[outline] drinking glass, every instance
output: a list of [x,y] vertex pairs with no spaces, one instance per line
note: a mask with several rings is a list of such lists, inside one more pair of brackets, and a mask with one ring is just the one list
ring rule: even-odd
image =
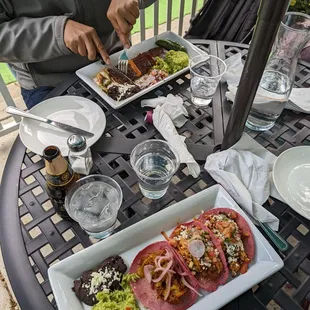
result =
[[178,155],[174,149],[165,141],[161,140],[147,140],[137,145],[133,150],[130,157],[131,165],[136,173],[139,180],[139,186],[142,193],[145,197],[152,199],[158,199],[165,195],[170,183],[172,177],[177,170],[180,163]]
[[201,108],[208,107],[212,100],[213,95],[214,95],[220,81],[227,68],[225,62],[219,58],[211,55],[204,54],[195,57],[191,59],[190,63],[191,81],[191,100],[194,105]]
[[123,197],[121,189],[118,183],[114,180],[106,176],[100,175],[90,175],[79,180],[70,187],[65,199],[65,208],[70,217],[74,220],[91,236],[102,239],[107,237],[113,233],[117,219],[118,211],[122,203]]
[[263,131],[271,129],[284,109],[287,102],[294,84],[297,64],[300,53],[310,38],[310,16],[302,13],[289,12],[285,16],[280,26],[267,64],[259,85],[258,92],[251,109],[246,124],[246,126],[252,130],[259,131]]

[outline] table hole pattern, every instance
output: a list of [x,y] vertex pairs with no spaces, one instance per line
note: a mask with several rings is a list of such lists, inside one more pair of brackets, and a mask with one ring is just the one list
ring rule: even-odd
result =
[[281,310],[281,307],[273,300],[271,300],[267,306],[267,309],[270,310]]
[[[47,269],[54,264],[98,241],[85,233],[77,223],[61,219],[55,212],[46,192],[44,162],[40,157],[27,150],[23,160],[19,184],[19,212],[22,235],[30,266],[42,288],[43,293],[49,300],[53,308],[57,309],[47,275]],[[232,105],[224,100],[227,87],[226,83],[220,83],[220,87],[214,97],[213,104],[205,110],[198,109],[191,105],[189,86],[190,75],[188,72],[175,79],[119,110],[114,110],[96,93],[80,80],[64,90],[60,95],[75,95],[84,97],[94,101],[102,108],[106,115],[107,125],[104,136],[135,139],[142,141],[146,139],[163,139],[151,124],[145,123],[144,118],[148,108],[141,108],[140,103],[142,99],[166,96],[170,93],[180,96],[184,100],[189,116],[187,123],[177,131],[190,143],[215,146],[221,143]],[[224,310],[248,309],[249,303],[253,309],[300,309],[309,293],[310,265],[310,223],[281,202],[273,199],[263,204],[267,209],[280,219],[280,234],[285,240],[292,236],[296,241],[295,247],[290,244],[287,252],[279,253],[286,265],[283,269],[226,306]],[[105,154],[104,150],[94,154],[94,173],[100,173],[111,177],[119,183],[124,195],[123,203],[118,215],[117,232],[164,208],[215,184],[211,177],[205,172],[196,179],[192,178],[184,164],[180,165],[165,196],[156,202],[143,197],[139,189],[136,176],[130,164],[128,154]],[[274,128],[264,133],[248,132],[254,139],[276,155],[291,147],[299,145],[310,145],[310,117],[290,111],[285,112]],[[247,45],[221,42],[216,43],[210,42],[198,45],[207,52],[218,56],[224,59],[241,51],[243,61],[247,54]],[[301,62],[298,68],[296,86],[309,87],[310,74],[306,64]],[[285,290],[287,283],[294,289]]]

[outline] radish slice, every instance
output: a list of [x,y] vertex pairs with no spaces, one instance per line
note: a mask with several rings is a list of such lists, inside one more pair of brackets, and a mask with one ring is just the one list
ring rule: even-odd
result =
[[167,299],[170,293],[171,287],[171,274],[172,273],[168,272],[166,282],[166,290],[164,298],[164,300],[168,300]]
[[188,283],[187,282],[184,277],[183,275],[181,279],[183,284],[193,291],[199,296],[202,297],[203,295],[201,294]]
[[144,273],[145,277],[149,284],[150,282],[151,284],[152,278],[151,271],[152,271],[154,267],[151,265],[145,265],[144,268]]
[[188,245],[188,249],[191,254],[195,257],[199,259],[204,255],[206,249],[204,244],[203,241],[199,240],[192,240]]

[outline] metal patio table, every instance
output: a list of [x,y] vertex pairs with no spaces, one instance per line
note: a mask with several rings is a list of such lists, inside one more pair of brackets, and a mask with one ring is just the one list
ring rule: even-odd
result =
[[[0,203],[0,221],[1,243],[5,264],[12,287],[22,310],[42,310],[57,309],[48,279],[47,270],[53,264],[92,244],[94,240],[89,238],[76,223],[63,220],[56,214],[45,191],[44,162],[39,156],[27,151],[18,137],[8,158],[2,181]],[[129,155],[133,145],[139,141],[152,138],[162,138],[153,126],[144,122],[146,110],[140,107],[141,98],[119,110],[114,110],[95,92],[74,75],[59,86],[48,96],[75,95],[91,99],[103,109],[107,117],[107,127],[103,136],[92,149],[95,165],[92,172],[104,174],[113,177],[122,187],[124,199],[118,218],[120,224],[116,230],[121,230],[166,207],[215,184],[207,172],[202,172],[199,178],[195,179],[190,176],[185,165],[181,165],[166,195],[158,201],[145,199],[137,188],[137,178],[129,163]],[[227,305],[222,309],[286,309],[290,310],[305,309],[310,291],[310,222],[302,217],[282,202],[270,198],[264,206],[280,219],[280,235],[290,243],[289,250],[280,254],[286,264],[284,268]],[[170,93],[180,95],[187,105],[189,116],[188,122],[178,132],[186,137],[189,148],[203,168],[205,157],[220,147],[232,105],[225,98],[227,85],[222,83],[215,95],[212,106],[205,110],[197,109],[190,105],[189,74],[187,73],[169,82],[144,96],[149,98]],[[272,129],[263,133],[247,131],[253,138],[277,156],[285,150],[298,145],[310,145],[310,115],[289,111],[285,111]],[[247,54],[248,46],[235,43],[200,40],[191,40],[200,48],[223,59],[241,51],[244,60]],[[296,87],[310,87],[310,64],[300,61],[296,76]]]

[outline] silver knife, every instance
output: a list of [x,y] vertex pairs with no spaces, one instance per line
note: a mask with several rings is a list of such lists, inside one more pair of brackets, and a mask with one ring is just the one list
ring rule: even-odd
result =
[[256,218],[255,216],[250,214],[250,213],[243,209],[243,210],[247,215],[253,223],[254,225],[259,226],[262,228],[262,229],[267,235],[271,240],[276,247],[282,252],[283,252],[287,251],[289,247],[287,242],[280,236],[280,234],[274,231],[265,223],[263,223]]
[[28,112],[24,112],[24,111],[11,106],[6,108],[6,112],[13,115],[17,115],[26,118],[45,123],[52,126],[56,127],[65,131],[84,136],[88,137],[92,137],[95,135],[92,133],[79,128],[51,120]]

